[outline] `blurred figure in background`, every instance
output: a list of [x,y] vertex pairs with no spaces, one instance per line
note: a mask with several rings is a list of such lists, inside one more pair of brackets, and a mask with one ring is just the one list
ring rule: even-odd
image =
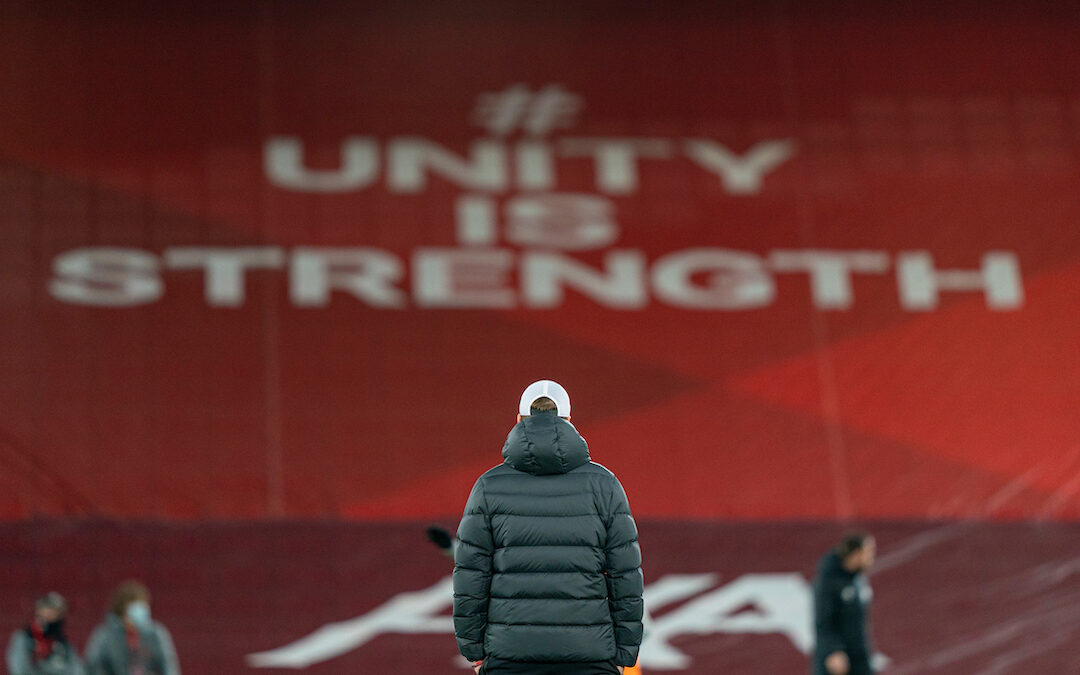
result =
[[813,669],[814,675],[869,675],[874,672],[871,663],[872,652],[869,625],[869,611],[873,593],[866,574],[874,562],[876,553],[876,540],[866,532],[851,532],[843,537],[837,546],[823,557],[819,563],[814,585],[814,610],[816,641]]
[[180,671],[176,654],[170,634],[164,626],[151,618],[149,589],[138,581],[127,581],[120,584],[112,593],[104,622],[95,629],[89,640],[85,655],[89,675],[179,675]]
[[67,603],[59,593],[51,592],[36,601],[33,616],[26,627],[15,632],[10,639],[6,655],[8,675],[82,675],[83,669],[76,651],[70,644],[64,631]]

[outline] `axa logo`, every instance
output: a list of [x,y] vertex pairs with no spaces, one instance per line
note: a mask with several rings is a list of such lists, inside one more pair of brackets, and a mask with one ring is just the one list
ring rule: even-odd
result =
[[[682,670],[692,667],[692,659],[671,643],[678,636],[722,633],[779,634],[786,636],[795,650],[807,654],[813,649],[812,590],[802,575],[794,573],[746,574],[720,586],[716,574],[668,574],[645,588],[645,604],[653,619],[648,623],[639,662],[647,670]],[[359,617],[326,625],[291,643],[247,656],[247,664],[256,668],[304,668],[358,649],[382,634],[453,634],[453,620],[447,613],[452,604],[452,580],[448,577],[426,589],[398,594],[377,608]]]

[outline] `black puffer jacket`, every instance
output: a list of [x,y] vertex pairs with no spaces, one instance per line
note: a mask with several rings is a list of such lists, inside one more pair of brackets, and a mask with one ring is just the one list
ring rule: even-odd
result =
[[458,533],[454,575],[454,624],[460,652],[471,661],[492,657],[513,661],[569,663],[609,661],[626,666],[635,664],[642,635],[643,584],[636,527],[623,489],[611,471],[589,461],[588,447],[574,427],[551,412],[526,417],[511,430],[503,449],[504,463],[484,473],[477,481],[468,500]]

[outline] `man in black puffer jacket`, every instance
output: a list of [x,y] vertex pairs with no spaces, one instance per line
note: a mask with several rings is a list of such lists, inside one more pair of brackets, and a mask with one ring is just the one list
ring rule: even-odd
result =
[[590,461],[587,444],[569,421],[569,397],[559,384],[543,379],[526,388],[519,407],[519,421],[510,432],[502,451],[505,462],[483,474],[473,487],[458,531],[454,575],[454,624],[459,649],[480,674],[599,675],[619,673],[636,662],[642,635],[643,583],[636,529],[623,488],[610,470]]

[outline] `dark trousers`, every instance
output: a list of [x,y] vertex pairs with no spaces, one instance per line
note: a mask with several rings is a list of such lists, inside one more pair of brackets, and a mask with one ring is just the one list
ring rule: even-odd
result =
[[539,663],[519,662],[493,657],[486,657],[479,675],[618,675],[618,670],[614,660],[584,663]]

